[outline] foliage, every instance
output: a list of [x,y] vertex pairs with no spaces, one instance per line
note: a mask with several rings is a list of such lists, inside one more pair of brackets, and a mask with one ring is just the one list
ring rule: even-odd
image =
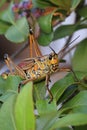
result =
[[[39,0],[33,0],[32,3],[33,3],[33,7],[28,9],[29,17],[32,21],[32,25],[34,29],[36,28],[35,32],[38,28],[37,27],[37,23],[40,28],[41,31],[39,33],[39,31],[37,32],[39,36],[38,39],[39,44],[47,46],[56,36],[57,40],[59,38],[61,38],[61,36],[57,36],[58,35],[57,30],[55,31],[53,31],[53,27],[60,22],[62,22],[78,5],[81,1],[82,0],[78,0],[77,2],[74,0],[68,0],[68,2],[67,2],[64,0],[61,2],[60,0],[57,2],[53,0],[48,1],[50,2]],[[16,9],[14,9],[16,5],[13,5],[13,3],[14,2],[11,2],[6,10],[2,11],[0,14],[0,22],[2,26],[0,28],[0,34],[4,34],[7,39],[15,43],[20,43],[24,41],[25,41],[28,36],[29,32],[29,25],[31,25],[31,24],[27,17],[25,17],[26,16],[21,14],[24,12],[20,10],[19,7]],[[19,14],[21,18],[17,17],[15,21],[15,13],[13,13],[18,11],[13,11],[15,10],[19,10],[18,14]],[[62,33],[63,37],[70,34],[63,35],[64,30]],[[55,13],[57,14],[59,15],[55,16]],[[13,10],[12,9],[13,6],[14,6]],[[24,17],[23,19],[22,16],[24,16]],[[38,10],[39,7],[39,12]],[[21,11],[22,13],[20,13]],[[37,15],[38,13],[38,17]],[[79,24],[81,24],[80,22]],[[82,28],[84,28],[83,26]],[[76,31],[75,29],[74,31]],[[62,29],[63,31],[63,28]],[[22,31],[23,30],[25,31]],[[67,31],[66,32],[67,34]]]
[[[62,130],[71,129],[67,126],[74,126],[76,127],[80,125],[86,125],[87,123],[87,119],[86,121],[87,115],[87,91],[86,89],[87,85],[84,81],[84,75],[87,75],[86,71],[85,73],[79,72],[75,72],[78,77],[79,81],[77,83],[75,80],[72,73],[69,74],[62,79],[58,81],[53,85],[51,89],[54,99],[49,105],[48,101],[49,103],[49,96],[45,97],[45,90],[44,92],[43,90],[41,95],[41,89],[43,89],[44,82],[35,83],[34,86],[31,81],[21,88],[21,91],[18,95],[18,90],[17,86],[20,81],[21,81],[20,77],[14,76],[8,76],[8,78],[7,79],[3,79],[2,75],[0,78],[1,82],[2,80],[2,85],[0,85],[1,92],[0,101],[2,103],[0,113],[0,128],[2,128],[2,130],[7,130],[5,129],[9,128],[9,130],[20,129],[26,130],[31,129],[36,130],[34,129],[41,130],[49,130],[58,129],[62,128]],[[71,94],[72,95],[75,94],[75,96],[70,99]],[[4,126],[3,127],[4,120],[4,118],[6,122]],[[42,98],[42,94],[45,99],[46,100],[42,99]],[[37,110],[34,115],[34,109]],[[36,100],[33,100],[33,95]],[[11,80],[11,82],[9,85],[9,80]],[[15,85],[14,78],[16,82],[16,84]],[[39,84],[41,88],[39,90]],[[15,88],[11,86],[16,86]],[[6,86],[6,84],[8,85],[10,86]],[[62,102],[62,106],[60,105]],[[58,106],[60,106],[59,110]],[[36,97],[35,95],[36,92]]]
[[[51,87],[51,91],[53,95],[53,102],[49,103],[50,98],[49,95],[46,95],[45,79],[38,82],[33,83],[32,81],[26,84],[20,88],[20,93],[18,93],[18,87],[22,79],[18,76],[14,75],[10,75],[5,79],[1,74],[0,79],[0,129],[3,130],[33,130],[80,130],[87,129],[87,70],[86,61],[87,49],[86,38],[80,42],[75,51],[74,55],[72,59],[72,66],[75,72],[74,73],[70,72],[63,78],[54,83]],[[8,5],[7,9],[0,12],[0,34],[3,34],[8,40],[13,42],[19,44],[27,40],[29,36],[29,28],[32,27],[34,32],[35,37],[38,41],[40,45],[45,46],[49,45],[51,41],[54,41],[61,38],[66,37],[72,37],[75,32],[82,29],[87,28],[87,6],[84,5],[84,0],[57,0],[59,1],[53,0],[46,1],[40,0],[32,0],[32,3],[27,3],[28,6],[24,6],[21,8],[23,1],[19,0],[19,4],[15,5],[12,0]],[[74,11],[76,15],[76,19],[74,24],[62,25],[61,23]],[[6,0],[2,0],[4,1],[0,3],[0,7],[6,4]],[[55,25],[56,29],[54,30]]]

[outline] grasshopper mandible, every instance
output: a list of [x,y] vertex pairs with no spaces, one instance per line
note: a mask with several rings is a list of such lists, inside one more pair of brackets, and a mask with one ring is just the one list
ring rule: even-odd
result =
[[[68,51],[66,51],[68,46],[68,45],[65,45],[59,53],[57,53],[50,47],[52,51],[53,52],[47,55],[42,56],[39,50],[39,53],[37,53],[37,56],[33,58],[27,58],[22,61],[23,63],[22,67],[21,65],[16,65],[11,59],[8,55],[9,54],[5,54],[4,57],[5,61],[7,65],[10,70],[10,74],[14,75],[18,75],[24,80],[20,83],[23,84],[25,84],[30,81],[34,81],[39,80],[45,78],[46,80],[46,87],[48,91],[50,96],[50,101],[49,101],[50,103],[53,99],[53,96],[49,88],[50,75],[53,73],[54,73],[61,70],[59,67],[59,63],[64,54]],[[30,30],[30,45],[32,41],[33,41],[35,45],[35,42],[32,30]],[[77,39],[77,38],[73,40],[69,45],[73,42],[73,41]],[[14,69],[14,70],[12,69],[13,67]],[[60,54],[60,59],[59,57]],[[71,69],[66,69],[69,70]]]

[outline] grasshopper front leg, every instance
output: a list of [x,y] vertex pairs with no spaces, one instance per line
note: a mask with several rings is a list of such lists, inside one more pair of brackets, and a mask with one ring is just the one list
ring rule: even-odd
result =
[[50,97],[50,99],[49,103],[51,103],[53,100],[53,96],[49,88],[50,75],[48,73],[46,76],[46,87]]

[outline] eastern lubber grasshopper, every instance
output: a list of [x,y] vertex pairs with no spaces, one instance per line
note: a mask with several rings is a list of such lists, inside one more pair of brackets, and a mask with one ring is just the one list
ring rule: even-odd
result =
[[[34,81],[39,80],[45,78],[46,78],[46,86],[50,96],[50,103],[53,99],[53,97],[51,92],[50,91],[49,86],[50,76],[51,74],[61,70],[59,67],[59,63],[61,59],[68,51],[67,49],[68,45],[65,45],[59,53],[57,53],[50,47],[52,51],[53,52],[47,55],[42,56],[40,50],[39,50],[34,38],[32,29],[30,29],[30,49],[32,53],[32,49],[31,49],[33,45],[34,45],[36,49],[35,54],[36,52],[36,57],[32,58],[28,58],[24,59],[20,65],[16,65],[10,58],[7,53],[6,55],[5,53],[4,58],[7,65],[10,70],[10,73],[8,74],[14,75],[18,75],[24,80],[20,83],[23,84],[25,84],[30,81]],[[67,69],[65,70],[69,70],[71,69]],[[75,41],[77,39],[76,37]],[[14,69],[14,70],[12,69],[13,67]],[[70,45],[72,42],[69,44]],[[31,55],[32,57],[32,54]]]

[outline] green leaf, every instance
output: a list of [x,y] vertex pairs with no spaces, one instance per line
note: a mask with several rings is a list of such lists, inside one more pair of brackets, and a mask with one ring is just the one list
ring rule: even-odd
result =
[[84,126],[77,126],[76,125],[75,130],[86,130],[87,129],[87,125],[82,125]]
[[78,89],[78,85],[76,84],[71,84],[65,91],[61,97],[59,101],[60,103],[68,99],[69,99],[69,96],[70,98],[72,94],[73,95]]
[[72,25],[63,25],[57,28],[54,33],[54,37],[53,40],[57,40],[59,38],[63,38],[63,37],[71,35],[76,29],[76,26],[78,26],[74,24]]
[[58,101],[62,95],[69,86],[74,83],[74,79],[72,75],[73,74],[69,74],[67,75],[63,78],[55,83],[54,84],[51,89],[51,91],[53,95],[54,99],[56,99]]
[[57,28],[56,29],[54,32],[54,36],[53,40],[56,40],[60,38],[64,38],[63,37],[72,35],[75,31],[77,31],[81,29],[87,28],[87,24],[85,23],[86,24],[82,23],[82,20],[80,23],[69,25],[63,25]]
[[2,5],[5,4],[6,0],[2,0],[0,3],[0,7],[4,6]]
[[55,1],[57,0],[50,0],[50,2],[51,2],[57,6],[59,6],[60,9],[68,10],[69,11],[71,4],[71,0],[66,0],[68,1],[64,0],[60,1],[62,0],[59,0]]
[[82,0],[72,0],[71,6],[71,10],[74,10],[79,4]]
[[36,123],[36,130],[50,130],[48,129],[49,127],[47,126],[51,126],[53,123],[53,121],[54,123],[57,117],[55,112],[50,113],[52,114],[46,114],[41,116],[37,118]]
[[73,109],[70,111],[73,113],[82,113],[87,114],[87,91],[83,91],[81,92],[74,97],[69,101],[63,105],[62,110],[65,108],[69,109],[67,108],[69,108]]
[[0,19],[4,21],[5,22],[12,24],[14,21],[14,14],[12,10],[13,1],[12,3],[11,1],[11,3],[7,9],[0,13]]
[[49,34],[41,32],[41,33],[38,39],[38,43],[43,46],[47,46],[51,43],[49,42],[52,42],[53,36],[53,32],[49,33]]
[[10,25],[5,22],[4,22],[0,20],[0,34],[4,34],[10,26]]
[[80,24],[77,26],[75,31],[81,29],[86,29],[87,27],[87,20],[85,21],[84,21]]
[[67,0],[67,3],[66,0],[61,0],[63,1],[59,0],[58,1],[54,0],[47,1],[39,0],[33,0],[33,3],[35,7],[44,8],[50,7],[54,7],[54,8],[58,6],[61,10],[62,9],[69,10],[70,9],[71,1],[69,0]]
[[0,95],[0,101],[4,103],[6,101],[7,101],[8,98],[15,94],[17,94],[17,92],[10,90],[6,91],[1,97]]
[[72,129],[68,127],[64,127],[62,128],[58,128],[55,130],[70,130]]
[[2,94],[9,90],[18,91],[18,87],[20,82],[21,82],[21,78],[18,76],[13,76],[15,75],[12,76],[10,75],[6,78],[8,79],[3,79],[2,75],[1,77],[0,75],[0,94]]
[[48,34],[52,32],[52,20],[54,12],[58,11],[56,10],[58,9],[54,9],[50,14],[42,16],[38,19],[39,24],[41,29],[44,33],[48,33]]
[[48,1],[45,1],[41,0],[43,1],[39,0],[32,0],[33,4],[34,7],[38,7],[43,9],[44,8],[51,6],[53,5]]
[[32,82],[30,82],[26,84],[19,94],[16,100],[15,106],[14,110],[15,118],[16,125],[18,130],[35,130],[35,122],[34,109],[33,102],[32,91],[33,85],[32,87]]
[[71,128],[69,127],[65,127],[56,129],[57,130],[71,130]]
[[54,101],[50,103],[49,102],[48,100],[38,100],[36,103],[36,105],[39,115],[50,114],[51,114],[58,111],[57,110],[56,102]]
[[58,128],[69,126],[76,126],[83,125],[87,124],[87,119],[86,121],[87,117],[87,114],[75,113],[77,114],[69,114],[62,118],[56,120],[53,125],[49,130],[52,130]]
[[81,41],[77,47],[72,60],[72,65],[74,70],[79,71],[87,72],[87,39],[83,39],[85,40]]
[[16,127],[14,119],[14,114],[13,109],[15,101],[17,95],[15,94],[13,95],[9,98],[7,100],[2,106],[0,110],[0,129],[3,130],[17,130]]
[[79,9],[78,11],[79,15],[85,18],[87,17],[87,6],[83,6],[85,7]]
[[[54,84],[51,89],[51,91],[53,95],[54,98],[58,101],[61,97],[65,91],[70,85],[75,84],[76,79],[75,78],[73,74],[74,73],[70,73],[66,75],[66,76],[55,83]],[[87,75],[87,73],[83,72],[85,73],[81,72],[75,72],[76,77],[80,80],[81,79],[86,75]],[[68,94],[67,97],[69,96]]]
[[34,100],[41,100],[42,99],[43,100],[44,99],[46,94],[46,90],[45,81],[41,81],[34,83]]
[[17,23],[13,23],[13,25],[6,31],[5,36],[7,39],[15,43],[19,43],[24,42],[27,38],[29,34],[29,26],[26,18],[24,17],[20,18],[20,19],[15,22]]
[[57,7],[58,5],[58,8],[63,9],[69,11],[71,7],[72,10],[76,8],[81,1],[82,0],[75,1],[77,0],[71,0],[73,1],[69,0],[65,1],[67,0],[64,0],[60,1],[62,0],[55,1],[57,0],[42,1],[44,0],[33,0],[33,5],[36,7],[42,8],[53,7]]

